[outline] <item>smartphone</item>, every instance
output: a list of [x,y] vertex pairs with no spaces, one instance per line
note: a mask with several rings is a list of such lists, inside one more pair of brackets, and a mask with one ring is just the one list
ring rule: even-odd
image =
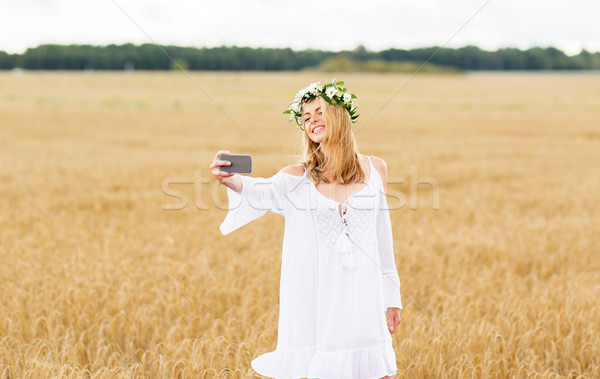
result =
[[229,154],[223,153],[219,155],[219,160],[230,161],[232,165],[225,165],[219,166],[220,171],[235,173],[251,173],[252,169],[252,160],[251,155],[247,154]]

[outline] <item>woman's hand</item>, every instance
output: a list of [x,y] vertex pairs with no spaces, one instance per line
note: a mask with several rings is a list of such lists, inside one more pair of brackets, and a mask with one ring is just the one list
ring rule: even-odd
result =
[[218,182],[230,188],[239,193],[241,192],[242,183],[240,178],[234,173],[225,172],[220,170],[220,166],[229,165],[231,164],[231,162],[219,159],[220,154],[224,153],[229,154],[230,152],[226,150],[219,150],[216,154],[212,162],[209,167],[211,170],[211,172],[215,177]]
[[400,322],[400,308],[394,308],[396,307],[392,308],[387,308],[387,314],[388,322],[387,320],[388,329],[392,335],[393,334],[395,333]]

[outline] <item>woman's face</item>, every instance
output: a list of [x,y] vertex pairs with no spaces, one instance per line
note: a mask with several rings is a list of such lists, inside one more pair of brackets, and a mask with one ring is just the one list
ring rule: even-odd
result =
[[325,135],[325,131],[326,127],[321,106],[321,98],[316,98],[311,101],[303,104],[302,114],[304,129],[310,139],[319,144],[323,139]]

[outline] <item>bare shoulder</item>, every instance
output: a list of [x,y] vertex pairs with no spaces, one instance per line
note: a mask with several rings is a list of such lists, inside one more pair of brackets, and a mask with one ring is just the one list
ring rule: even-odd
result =
[[385,160],[381,158],[374,156],[370,156],[372,164],[376,168],[384,183],[386,182],[388,169],[387,171],[387,164]]
[[280,173],[284,173],[296,176],[302,176],[304,173],[304,168],[302,164],[296,164],[294,165],[289,165],[283,168],[278,172]]

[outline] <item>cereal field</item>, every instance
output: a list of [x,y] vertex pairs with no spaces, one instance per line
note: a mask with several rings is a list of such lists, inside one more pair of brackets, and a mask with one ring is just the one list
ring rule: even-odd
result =
[[268,177],[294,161],[300,146],[299,130],[282,113],[298,90],[313,81],[343,80],[358,97],[360,116],[354,127],[360,152],[385,158],[389,171],[388,183],[397,267],[402,283],[402,322],[393,337],[400,378],[600,378],[600,75],[575,73],[472,73],[461,75],[407,74],[241,73],[188,73],[145,72],[127,73],[0,72],[0,378],[88,377],[97,378],[135,378],[258,377],[249,365],[254,356],[276,349],[279,283],[284,220],[273,212],[224,237],[217,228],[226,215],[226,188],[217,184],[207,168],[217,150],[253,154],[254,176]]

